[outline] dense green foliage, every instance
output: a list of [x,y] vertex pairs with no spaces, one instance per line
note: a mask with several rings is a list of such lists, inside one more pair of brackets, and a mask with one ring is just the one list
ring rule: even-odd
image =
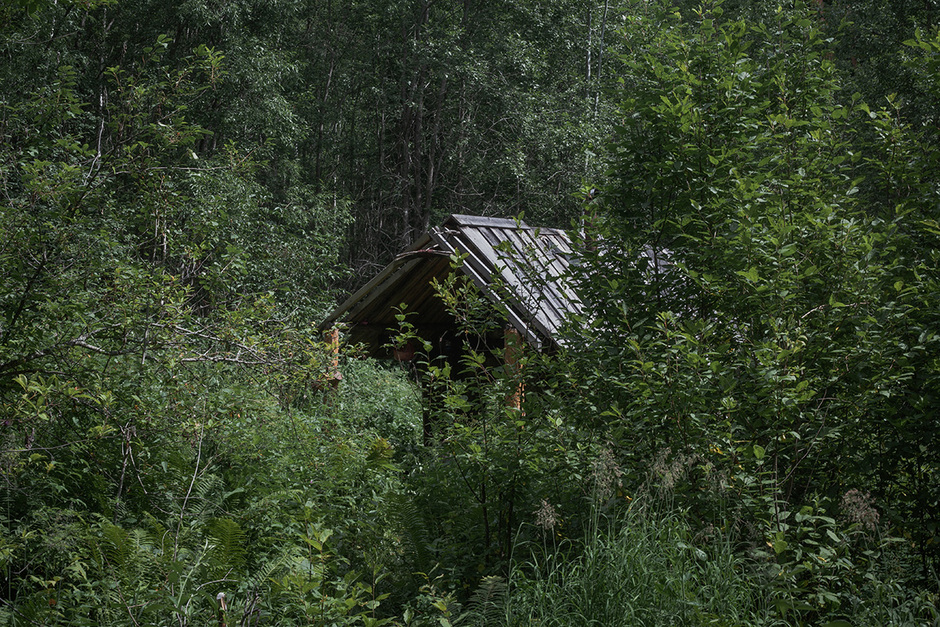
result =
[[[830,1],[776,4],[645,1],[211,1],[13,0],[0,10],[0,624],[627,625],[928,625],[940,623],[940,308],[940,36],[933,4]],[[435,360],[421,350],[411,367],[381,365],[347,350],[337,360],[315,328],[345,284],[359,280],[443,215],[525,215],[530,223],[575,227],[579,253],[570,278],[585,305],[557,355],[510,344],[515,367],[471,341],[506,322],[472,285],[453,279],[436,287],[466,341],[459,360]],[[421,347],[405,307],[399,332]],[[525,387],[521,408],[506,402]]]
[[[881,559],[871,540],[891,533],[906,539],[887,553],[907,566],[909,579],[934,586],[937,566],[938,432],[934,412],[938,384],[937,251],[936,129],[906,124],[901,97],[892,97],[880,111],[842,89],[823,19],[812,13],[779,11],[758,25],[723,19],[720,7],[689,13],[653,12],[627,33],[630,52],[623,55],[621,114],[612,148],[607,193],[598,201],[596,229],[586,236],[604,241],[588,257],[581,292],[593,307],[579,332],[590,347],[581,369],[594,391],[589,402],[605,411],[589,419],[623,447],[629,473],[655,472],[677,489],[676,500],[703,524],[732,528],[756,559],[765,553],[776,569],[782,612],[808,624],[852,613],[848,600],[865,597],[861,589]],[[922,41],[913,45],[932,55],[933,47]]]

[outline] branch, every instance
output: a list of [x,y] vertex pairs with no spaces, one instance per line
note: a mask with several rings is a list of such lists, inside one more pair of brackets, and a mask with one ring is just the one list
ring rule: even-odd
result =
[[[286,363],[286,359],[256,347],[230,339],[224,338],[203,329],[192,329],[178,325],[152,324],[147,326],[146,332],[153,328],[169,332],[175,336],[155,347],[146,348],[151,338],[128,337],[127,329],[119,325],[109,325],[96,330],[84,333],[72,339],[60,342],[25,355],[0,363],[0,373],[10,377],[10,371],[26,364],[72,348],[81,348],[98,355],[113,357],[141,354],[145,360],[148,354],[171,350],[182,356],[176,361],[186,363],[211,362],[240,364],[246,366],[254,366]],[[116,329],[123,329],[122,347],[113,349],[89,342],[94,337]],[[196,338],[219,345],[218,350],[208,349],[198,354],[187,340]],[[232,350],[220,350],[225,347]]]
[[42,358],[65,349],[76,347],[81,347],[96,353],[108,356],[119,356],[133,353],[135,350],[131,348],[127,348],[118,350],[109,350],[88,343],[87,340],[92,337],[97,333],[115,328],[116,327],[110,326],[95,332],[83,334],[76,338],[47,347],[34,352],[0,364],[0,373],[10,369]]
[[177,558],[179,546],[179,537],[182,532],[184,517],[187,505],[195,483],[199,473],[199,469],[201,461],[202,447],[204,434],[200,432],[199,437],[196,464],[190,484],[180,509],[179,522],[179,527],[176,532],[174,539],[174,547],[173,560]]

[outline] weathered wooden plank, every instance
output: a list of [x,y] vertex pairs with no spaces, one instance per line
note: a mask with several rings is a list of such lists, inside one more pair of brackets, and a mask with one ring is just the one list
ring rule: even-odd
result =
[[[514,228],[518,228],[516,221],[511,219],[453,214],[444,222],[444,226],[448,226],[452,223],[457,226],[477,227]],[[521,223],[522,228],[529,228],[523,223]]]
[[546,331],[551,335],[556,331],[560,322],[560,315],[552,305],[550,295],[551,288],[550,277],[546,276],[545,268],[540,266],[538,259],[526,242],[517,239],[508,241],[513,247],[513,253],[502,253],[504,263],[511,266],[516,276],[515,289],[517,298],[528,314],[536,321],[544,325]]
[[361,309],[380,292],[381,285],[408,271],[412,267],[420,260],[396,260],[387,266],[375,277],[346,300],[320,325],[320,329],[326,329],[333,325],[342,316],[354,316],[356,312]]
[[410,268],[408,275],[400,277],[399,281],[385,283],[369,304],[368,309],[362,308],[354,314],[368,319],[374,323],[386,326],[395,324],[396,308],[404,302],[407,306],[407,311],[420,311],[433,296],[433,290],[430,286],[431,278],[445,276],[449,271],[449,261],[445,255],[421,256],[416,259],[417,263]]
[[509,251],[495,250],[502,260],[517,276],[517,283],[521,288],[519,295],[520,299],[530,310],[540,312],[549,323],[553,336],[560,327],[568,309],[561,304],[559,287],[556,285],[561,265],[554,254],[547,251],[535,237],[535,230],[504,230],[505,239],[502,241],[509,245]]
[[505,263],[500,261],[498,253],[486,240],[479,231],[464,228],[460,233],[461,238],[471,245],[467,248],[475,248],[484,259],[489,262],[491,275],[498,274],[510,292],[508,300],[506,295],[498,294],[492,288],[490,292],[496,295],[521,323],[528,317],[530,321],[524,324],[525,328],[534,327],[546,337],[552,337],[557,326],[549,321],[544,313],[538,310],[534,311],[526,311],[532,306],[532,302],[526,303],[525,297],[526,289],[522,282],[520,277],[509,271]]
[[502,304],[510,324],[520,330],[535,348],[541,348],[543,340],[532,326],[530,322],[520,315],[521,310],[518,306],[514,307],[512,302],[507,304],[505,294],[498,294],[492,283],[493,268],[488,265],[476,246],[469,245],[465,239],[460,237],[465,231],[450,231],[442,229],[435,231],[434,235],[438,238],[442,246],[454,252],[459,252],[466,255],[462,269],[465,273],[483,293],[495,303]]

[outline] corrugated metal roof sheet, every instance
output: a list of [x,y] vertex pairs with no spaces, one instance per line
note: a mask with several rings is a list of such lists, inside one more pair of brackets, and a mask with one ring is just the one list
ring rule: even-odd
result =
[[559,343],[559,332],[567,314],[581,311],[580,303],[565,279],[571,247],[567,234],[563,230],[531,227],[520,221],[452,214],[440,227],[435,227],[335,310],[320,326],[325,330],[340,322],[349,325],[353,341],[364,335],[364,327],[383,328],[396,326],[395,309],[402,302],[419,315],[416,325],[446,325],[448,316],[430,284],[433,278],[442,280],[451,273],[450,256],[457,253],[465,257],[461,269],[493,302],[504,306],[510,323],[535,347]]

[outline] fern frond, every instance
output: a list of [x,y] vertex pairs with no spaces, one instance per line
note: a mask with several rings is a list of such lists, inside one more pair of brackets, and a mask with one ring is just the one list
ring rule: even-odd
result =
[[129,532],[119,526],[106,521],[102,521],[100,526],[101,532],[101,541],[100,548],[108,563],[111,567],[117,570],[121,570],[128,562],[134,551]]
[[202,521],[214,514],[221,506],[225,497],[222,478],[217,475],[207,474],[199,478],[194,484],[191,502],[191,511],[190,516],[197,521]]
[[151,537],[153,538],[153,544],[155,553],[159,556],[165,555],[168,551],[168,546],[169,530],[158,520],[151,513],[143,512],[144,519],[149,528]]
[[424,520],[419,510],[406,494],[400,494],[388,500],[390,511],[390,517],[397,527],[399,532],[404,553],[403,557],[412,572],[419,573],[430,573],[436,565],[434,558],[433,545]]
[[467,610],[456,619],[453,624],[463,627],[485,627],[489,625],[495,625],[504,622],[506,604],[508,593],[508,587],[504,579],[499,576],[489,576],[483,578],[480,584],[466,604]]
[[211,553],[211,562],[213,567],[225,571],[237,570],[243,568],[246,562],[247,551],[245,546],[247,535],[237,522],[228,518],[217,518],[210,521],[208,527],[208,535],[212,539],[213,547]]

